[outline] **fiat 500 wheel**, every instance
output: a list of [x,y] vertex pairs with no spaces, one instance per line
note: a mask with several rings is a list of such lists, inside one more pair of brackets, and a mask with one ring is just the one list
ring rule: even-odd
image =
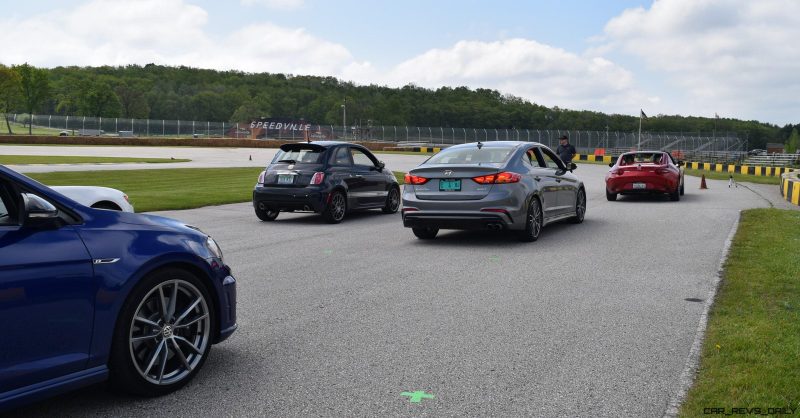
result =
[[264,209],[258,208],[255,209],[255,212],[258,218],[262,221],[274,221],[278,216],[280,212],[278,209],[267,207],[262,208]]
[[340,191],[335,191],[331,196],[330,201],[323,212],[322,215],[326,222],[331,223],[340,223],[346,214],[347,208],[346,196]]
[[399,207],[400,203],[400,197],[399,190],[393,187],[389,192],[385,205],[382,209],[383,213],[389,214],[396,213]]

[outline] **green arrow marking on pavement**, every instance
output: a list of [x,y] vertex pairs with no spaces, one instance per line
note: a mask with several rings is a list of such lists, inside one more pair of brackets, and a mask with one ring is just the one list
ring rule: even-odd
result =
[[433,399],[436,397],[432,394],[428,394],[424,391],[417,391],[413,392],[403,392],[399,395],[409,397],[410,403],[420,403],[424,399]]

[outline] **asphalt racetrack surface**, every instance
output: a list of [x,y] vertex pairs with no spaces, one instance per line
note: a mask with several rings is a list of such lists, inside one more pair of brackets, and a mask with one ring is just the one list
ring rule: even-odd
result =
[[[686,195],[677,203],[665,198],[622,197],[616,202],[605,201],[603,178],[607,166],[583,164],[574,172],[587,184],[588,208],[584,224],[559,223],[546,226],[539,241],[525,244],[503,233],[442,231],[434,241],[420,241],[402,226],[400,214],[387,215],[374,211],[352,214],[340,225],[326,225],[317,215],[282,213],[274,223],[259,222],[248,203],[158,213],[201,227],[219,242],[238,280],[238,331],[227,341],[214,347],[202,372],[186,387],[173,395],[150,399],[123,397],[96,386],[13,411],[12,416],[441,416],[662,416],[677,390],[704,304],[686,299],[706,299],[716,276],[725,241],[743,209],[770,206],[764,198],[744,187],[729,189],[724,181],[708,181],[710,190],[699,190],[698,178],[686,177]],[[406,170],[416,156],[385,156],[388,168]],[[409,395],[419,391],[432,396],[413,403]]]

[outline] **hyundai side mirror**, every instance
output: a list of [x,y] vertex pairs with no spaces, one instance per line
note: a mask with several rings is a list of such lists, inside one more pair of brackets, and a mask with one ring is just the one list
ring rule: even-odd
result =
[[678,161],[677,165],[680,167],[685,165],[684,161]]
[[616,163],[612,162],[608,164],[609,167],[613,167],[615,164]]
[[36,195],[28,193],[23,193],[24,210],[23,225],[27,227],[41,228],[60,227],[62,222],[58,209],[49,202]]
[[570,163],[568,169],[569,167],[569,171],[572,171],[578,168],[577,164],[574,163]]

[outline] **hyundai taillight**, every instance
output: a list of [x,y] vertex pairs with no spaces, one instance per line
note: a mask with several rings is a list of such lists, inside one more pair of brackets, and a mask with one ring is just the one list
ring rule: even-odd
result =
[[656,170],[657,175],[658,174],[666,174],[670,173],[670,170],[667,168],[660,168]]
[[409,174],[405,174],[404,180],[405,184],[420,185],[425,183],[430,179],[419,176]]
[[610,173],[613,175],[620,175],[624,173],[625,172],[624,169],[620,168],[614,168],[610,170]]
[[263,185],[265,180],[266,171],[262,171],[259,175],[257,182],[259,185]]
[[315,172],[311,179],[310,183],[308,184],[313,185],[318,185],[323,183],[325,173],[323,172]]
[[502,172],[500,173],[487,175],[483,176],[473,177],[472,180],[480,184],[498,184],[515,183],[521,181],[521,175],[511,172]]

